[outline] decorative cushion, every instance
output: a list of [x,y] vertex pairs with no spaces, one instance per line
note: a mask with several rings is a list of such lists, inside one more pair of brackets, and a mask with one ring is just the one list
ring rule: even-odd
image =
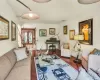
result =
[[94,49],[92,49],[94,50],[90,52],[90,54],[94,54],[97,50],[96,48]]
[[92,77],[94,80],[100,80],[100,77],[91,69],[89,69],[88,72]]
[[100,50],[96,50],[94,54],[95,55],[100,55]]
[[64,43],[63,46],[64,49],[69,49],[70,47],[69,48],[69,43]]
[[76,80],[95,80],[84,70],[81,66],[80,71],[80,72]]
[[17,61],[19,61],[23,59],[27,58],[26,52],[26,48],[22,48],[14,50],[15,53],[17,57]]

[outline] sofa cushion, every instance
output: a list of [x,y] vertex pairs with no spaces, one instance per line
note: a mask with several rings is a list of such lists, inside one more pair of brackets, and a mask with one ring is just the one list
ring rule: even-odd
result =
[[30,77],[30,69],[31,71],[30,66],[30,58],[26,59],[25,59],[17,62],[14,67],[10,73],[7,77],[6,80],[16,80],[14,79],[19,80],[31,80]]
[[80,73],[77,78],[76,80],[94,80],[82,67],[80,67]]
[[91,55],[93,54],[89,55],[88,68],[88,69],[91,68],[96,71],[97,70],[100,68],[100,56],[96,55]]
[[30,67],[28,66],[20,66],[22,67],[18,67],[13,69],[5,80],[31,80],[30,77]]
[[15,64],[14,68],[24,66],[30,65],[30,57],[27,58],[19,61]]
[[4,80],[9,73],[12,68],[12,66],[9,60],[6,56],[2,56],[1,58],[0,56],[0,80]]
[[96,74],[98,73],[96,73],[91,69],[89,69],[88,72],[92,77],[94,80],[100,80],[100,77]]
[[17,59],[15,54],[13,50],[14,49],[11,50],[4,55],[10,60],[8,61],[10,61],[12,66],[14,66],[15,62],[16,64]]

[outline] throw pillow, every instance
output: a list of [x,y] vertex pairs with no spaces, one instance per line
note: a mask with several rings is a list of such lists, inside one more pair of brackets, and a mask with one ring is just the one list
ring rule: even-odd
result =
[[90,54],[94,54],[97,50],[96,48],[94,49],[92,49],[94,50],[90,52]]
[[81,67],[79,70],[80,71],[78,76],[76,80],[95,80],[85,71],[86,70]]
[[26,52],[26,48],[22,48],[14,50],[15,53],[17,58],[17,61],[19,61],[23,59],[27,58]]
[[91,69],[89,69],[88,72],[92,77],[94,80],[100,80],[100,77]]
[[96,55],[100,55],[100,50],[95,50],[97,51],[93,54]]
[[70,49],[69,43],[64,43],[63,46],[64,49]]

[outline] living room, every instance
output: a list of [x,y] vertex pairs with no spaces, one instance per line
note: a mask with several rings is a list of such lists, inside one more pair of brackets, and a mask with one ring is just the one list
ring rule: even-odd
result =
[[[37,72],[38,73],[35,63],[33,63],[33,67],[35,65],[33,72],[32,71],[30,67],[30,63],[28,62],[32,62],[31,59],[24,60],[22,64],[21,62],[17,63],[17,57],[14,62],[11,61],[14,59],[10,56],[6,55],[6,53],[10,53],[9,51],[15,48],[18,49],[21,47],[25,46],[22,42],[22,28],[27,29],[35,29],[34,40],[31,45],[27,45],[27,48],[30,56],[29,57],[33,56],[34,53],[35,55],[34,57],[41,55],[37,53],[49,53],[47,47],[46,41],[52,38],[56,39],[56,40],[60,41],[60,44],[55,44],[57,49],[56,53],[60,53],[61,59],[63,59],[67,62],[66,64],[71,66],[71,70],[69,70],[70,74],[68,76],[72,73],[75,72],[72,76],[72,78],[67,77],[65,80],[82,80],[83,77],[86,77],[86,80],[96,80],[100,80],[100,77],[99,73],[100,73],[99,57],[100,51],[99,53],[100,45],[99,36],[98,36],[100,32],[99,30],[100,20],[100,14],[99,10],[100,4],[99,0],[50,0],[42,0],[45,1],[49,1],[47,2],[42,3],[38,2],[34,2],[37,0],[2,0],[0,3],[0,22],[3,22],[7,25],[7,32],[5,37],[3,36],[2,38],[2,32],[3,28],[0,29],[1,34],[0,39],[0,65],[0,80],[49,80],[63,80],[65,79],[61,78],[63,79],[49,78],[48,75],[46,79],[39,79]],[[81,29],[82,24],[88,24],[89,28],[88,29],[88,39],[84,40],[75,39],[75,36],[80,36],[84,38],[85,39],[85,36],[82,36],[86,33],[82,34],[80,33],[84,30]],[[99,77],[96,79],[92,74],[92,78],[87,78],[86,76],[90,77],[89,75],[90,75],[88,71],[89,67],[94,69],[92,71],[96,72],[96,76],[99,75]],[[26,19],[30,17],[25,16],[23,17],[24,14],[30,12],[28,11],[32,11],[35,15],[35,19]],[[80,47],[81,51],[76,51],[76,52],[72,50],[76,45],[74,44],[78,44],[82,47]],[[8,58],[12,59],[10,62],[13,64],[9,65],[5,60],[7,59],[3,59],[2,56],[6,56]],[[74,57],[71,59],[77,59],[81,60],[81,63],[76,62],[75,65],[73,60],[70,64],[71,58],[72,55]],[[85,76],[83,76],[82,75],[80,79],[74,79],[79,76],[78,71],[81,75],[82,73],[79,69],[79,68],[83,70]],[[20,70],[14,69],[23,64],[24,66],[25,65],[24,67],[19,69]],[[15,32],[14,34],[12,27],[15,23],[16,27]],[[25,57],[25,55],[18,55],[21,59]],[[8,67],[7,71],[2,70],[6,67],[3,66],[8,66]],[[89,55],[90,53],[95,54],[95,53],[98,55]],[[6,65],[1,66],[4,62]],[[13,77],[12,78],[13,71],[14,73]],[[41,33],[44,31],[44,34]],[[16,53],[16,50],[13,52]],[[79,65],[77,67],[76,63],[77,64]],[[12,57],[14,57],[13,53]],[[41,62],[40,60],[41,64],[44,64]],[[23,75],[19,75],[19,74],[23,74]],[[51,73],[52,77],[55,77],[52,75]],[[27,76],[23,78],[23,76]],[[27,70],[25,69],[30,68]],[[65,72],[67,73],[66,69]],[[76,53],[80,52],[79,53],[79,54]],[[8,73],[12,72],[11,73],[11,74]],[[67,50],[66,48],[67,45]],[[57,57],[59,56],[58,54]],[[63,76],[64,77],[67,75]]]

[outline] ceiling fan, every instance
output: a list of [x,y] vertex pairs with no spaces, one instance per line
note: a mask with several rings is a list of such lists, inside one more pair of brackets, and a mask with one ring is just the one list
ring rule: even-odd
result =
[[19,0],[15,0],[18,2],[28,9],[29,11],[26,13],[21,15],[20,17],[23,19],[34,20],[39,19],[39,15],[37,15],[37,14],[32,12],[32,11],[29,7]]

